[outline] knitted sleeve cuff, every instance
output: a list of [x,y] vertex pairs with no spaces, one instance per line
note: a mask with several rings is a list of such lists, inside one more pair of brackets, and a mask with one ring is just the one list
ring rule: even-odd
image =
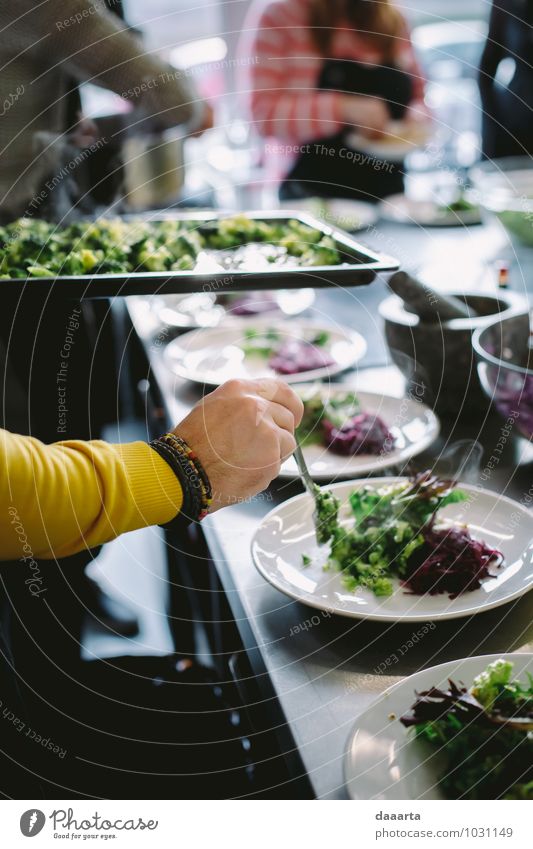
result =
[[183,493],[179,481],[167,462],[152,449],[149,444],[142,442],[114,445],[121,458],[129,484],[130,496],[143,521],[139,524],[149,525],[156,524],[164,524],[174,519],[181,509],[183,501]]

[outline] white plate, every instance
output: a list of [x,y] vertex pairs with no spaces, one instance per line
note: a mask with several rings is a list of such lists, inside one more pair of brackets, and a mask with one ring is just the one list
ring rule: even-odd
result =
[[[501,550],[505,557],[506,565],[496,577],[485,580],[479,589],[450,600],[447,594],[414,596],[407,594],[396,579],[394,593],[387,598],[377,597],[369,590],[348,591],[343,585],[340,572],[333,570],[325,572],[322,568],[328,557],[329,545],[317,546],[312,517],[315,501],[307,494],[299,495],[280,504],[265,517],[254,535],[251,547],[255,564],[265,579],[283,593],[309,606],[348,617],[395,622],[425,622],[469,616],[503,604],[522,595],[533,586],[533,514],[517,502],[497,494],[460,483],[459,487],[470,495],[469,501],[448,505],[438,515],[458,523],[467,522],[474,536]],[[406,478],[387,477],[338,483],[328,487],[342,501],[341,516],[351,528],[352,524],[348,502],[349,495],[355,489],[369,483],[376,486],[398,482]],[[302,554],[312,557],[311,566],[302,567]]]
[[298,200],[291,200],[281,203],[282,208],[308,212],[326,223],[343,229],[349,232],[353,232],[367,228],[376,222],[378,216],[377,205],[361,201],[346,199],[329,199],[317,197],[311,197]]
[[[165,349],[166,363],[175,374],[194,382],[209,385],[218,385],[232,378],[251,379],[276,376],[275,372],[269,368],[265,357],[246,355],[242,347],[245,342],[245,328],[241,326],[235,328],[213,328],[191,331],[172,341]],[[329,333],[329,340],[324,347],[334,361],[332,365],[295,374],[280,376],[289,383],[303,382],[328,378],[354,366],[366,351],[366,342],[360,334],[337,326],[324,326],[311,321],[285,320],[261,318],[248,320],[246,327],[259,330],[272,328],[279,332],[286,341],[301,339],[321,331]]]
[[[273,297],[273,310],[255,315],[241,315],[233,313],[231,302],[224,304],[218,302],[216,296],[211,293],[198,293],[187,295],[178,295],[160,296],[150,299],[150,307],[161,324],[181,328],[242,326],[243,322],[248,322],[269,317],[274,323],[287,316],[298,315],[314,304],[315,293],[312,288],[293,290],[283,290],[265,293]],[[256,292],[257,301],[260,302],[265,299],[261,292]],[[248,295],[253,299],[254,293],[242,293]]]
[[402,121],[391,121],[387,128],[386,133],[383,137],[375,138],[369,138],[357,132],[350,133],[346,138],[346,145],[353,149],[390,162],[401,161],[410,153],[428,142],[431,132],[430,125],[422,123],[414,126],[406,124]]
[[[360,454],[349,457],[336,454],[321,445],[311,445],[304,447],[303,451],[310,473],[314,479],[323,481],[349,477],[356,478],[362,475],[405,463],[410,459],[423,451],[437,438],[440,428],[439,420],[429,408],[415,400],[353,390],[348,386],[333,384],[323,384],[319,387],[324,400],[352,391],[356,392],[363,412],[379,415],[385,422],[396,439],[395,449],[383,455]],[[280,478],[296,478],[298,473],[295,461],[292,457],[281,467]],[[298,391],[304,397],[315,388],[311,386],[298,386]]]
[[[442,687],[451,678],[457,683],[461,682],[467,687],[471,686],[475,677],[491,663],[501,658],[514,662],[514,676],[523,680],[527,671],[533,674],[533,654],[511,654],[480,656],[453,661],[421,671],[405,679],[386,691],[366,710],[358,717],[348,743],[344,765],[345,778],[348,794],[351,799],[404,800],[428,799],[435,800],[443,798],[438,786],[438,780],[445,765],[444,759],[430,746],[415,739],[399,721],[399,717],[408,711],[415,700],[415,691],[420,692],[433,686]],[[390,719],[391,714],[398,718]]]
[[379,205],[380,218],[398,223],[432,227],[436,226],[451,227],[476,225],[481,223],[481,212],[479,208],[456,212],[441,208],[434,200],[417,200],[409,198],[403,194],[396,194],[385,198]]

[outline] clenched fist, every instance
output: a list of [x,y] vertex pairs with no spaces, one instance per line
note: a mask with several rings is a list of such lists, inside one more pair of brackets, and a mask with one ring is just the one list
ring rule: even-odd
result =
[[185,440],[198,456],[209,478],[213,493],[212,511],[232,503],[246,499],[265,489],[278,474],[282,463],[295,449],[294,429],[300,424],[303,413],[303,402],[287,384],[274,378],[253,380],[231,380],[204,397],[175,429],[175,434]]

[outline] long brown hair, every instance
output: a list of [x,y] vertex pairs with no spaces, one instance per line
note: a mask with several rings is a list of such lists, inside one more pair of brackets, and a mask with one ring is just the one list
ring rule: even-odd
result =
[[310,0],[309,23],[313,40],[321,55],[327,55],[335,28],[346,22],[362,33],[365,39],[383,53],[386,58],[390,58],[394,51],[395,39],[401,30],[402,17],[399,11],[387,0]]

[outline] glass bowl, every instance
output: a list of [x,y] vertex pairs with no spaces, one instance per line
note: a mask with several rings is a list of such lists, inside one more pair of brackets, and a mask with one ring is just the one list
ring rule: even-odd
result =
[[479,378],[482,388],[502,417],[528,440],[533,439],[533,352],[531,348],[530,317],[526,314],[496,320],[474,332],[472,341],[477,361]]

